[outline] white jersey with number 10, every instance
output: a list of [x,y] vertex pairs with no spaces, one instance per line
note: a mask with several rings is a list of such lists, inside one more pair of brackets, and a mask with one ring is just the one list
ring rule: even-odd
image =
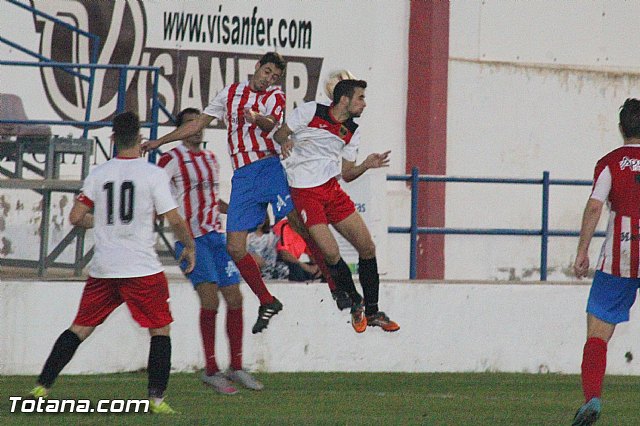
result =
[[154,231],[154,222],[155,214],[162,214],[178,207],[171,194],[169,178],[165,171],[141,158],[129,159],[115,158],[94,168],[85,180],[78,200],[86,205],[94,208],[94,226],[95,252],[89,268],[89,275],[96,278],[125,278],[151,275],[164,270],[154,249],[156,238]]

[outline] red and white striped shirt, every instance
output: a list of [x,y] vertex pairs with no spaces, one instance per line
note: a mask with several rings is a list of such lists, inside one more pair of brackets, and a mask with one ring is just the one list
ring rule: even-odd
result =
[[203,111],[206,114],[224,120],[227,127],[228,149],[234,170],[266,157],[279,154],[279,145],[273,141],[273,133],[277,130],[277,126],[270,132],[265,132],[254,123],[252,124],[246,121],[244,115],[244,108],[248,107],[266,116],[271,115],[279,122],[281,122],[285,106],[285,96],[280,87],[273,86],[262,92],[256,92],[251,89],[248,80],[243,82],[229,85],[222,89]]
[[640,145],[633,145],[629,144],[612,151],[597,162],[594,174],[594,182],[591,197],[598,200],[609,204],[610,212],[606,235],[596,267],[603,272],[620,277],[638,278],[640,262]]
[[180,214],[186,219],[194,238],[198,237],[213,231],[221,232],[221,225],[217,201],[219,192],[219,165],[213,153],[207,150],[196,152],[191,151],[182,144],[162,155],[157,165],[164,168],[171,179],[171,187],[173,195],[178,202]]

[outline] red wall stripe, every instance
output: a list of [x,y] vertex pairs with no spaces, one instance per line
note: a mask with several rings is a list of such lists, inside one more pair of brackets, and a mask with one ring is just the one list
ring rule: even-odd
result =
[[[449,1],[411,1],[410,6],[408,88],[406,131],[406,172],[411,174],[411,168],[417,166],[421,174],[446,174],[446,133],[449,42]],[[419,235],[417,277],[423,279],[444,279],[444,235]],[[431,226],[445,226],[445,183],[421,183],[419,194],[418,223],[420,227]]]

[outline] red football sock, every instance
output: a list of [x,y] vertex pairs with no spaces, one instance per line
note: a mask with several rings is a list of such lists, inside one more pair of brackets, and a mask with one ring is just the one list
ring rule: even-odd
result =
[[236,370],[242,369],[242,350],[243,328],[243,309],[241,307],[237,309],[227,309],[226,328],[230,347],[231,361],[230,365],[231,369]]
[[205,357],[205,367],[207,375],[213,375],[219,371],[215,356],[215,331],[217,310],[200,309],[200,328]]
[[323,253],[312,238],[304,239],[310,251],[313,259],[327,281],[327,283],[331,291],[333,291],[336,289],[336,285],[327,266],[325,262]]
[[593,398],[601,396],[602,385],[606,368],[607,341],[597,338],[588,338],[585,344],[583,354],[583,359],[581,367],[582,375],[582,385],[585,398],[585,403]]
[[247,253],[240,261],[236,263],[241,275],[254,293],[259,299],[262,305],[271,303],[275,300],[268,290],[262,278],[260,269],[254,259]]

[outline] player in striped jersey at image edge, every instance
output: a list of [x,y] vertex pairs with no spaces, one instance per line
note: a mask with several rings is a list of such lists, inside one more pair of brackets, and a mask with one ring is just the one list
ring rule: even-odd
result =
[[[285,72],[286,63],[277,52],[269,52],[261,57],[255,66],[255,72],[249,80],[229,84],[220,91],[197,118],[184,124],[161,138],[143,143],[143,151],[149,151],[169,142],[185,139],[205,129],[214,118],[223,119],[227,127],[227,145],[234,171],[227,217],[227,249],[238,268],[243,278],[260,301],[257,320],[252,329],[253,334],[266,330],[271,318],[282,310],[283,304],[269,292],[261,275],[260,269],[246,249],[247,235],[263,222],[267,209],[267,205],[271,203],[276,222],[286,216],[299,233],[304,236],[306,232],[293,207],[286,176],[279,158],[279,147],[272,139],[273,132],[281,122],[285,106],[285,95],[279,86],[275,86]],[[327,277],[330,273],[324,264],[321,251],[311,240],[310,248],[317,262]]]
[[[263,390],[263,385],[242,368],[243,324],[243,301],[239,286],[239,273],[226,249],[225,235],[221,228],[220,213],[227,213],[228,204],[219,199],[219,165],[213,152],[202,148],[202,130],[185,140],[178,146],[163,155],[157,164],[167,172],[171,180],[172,193],[178,202],[180,213],[186,219],[196,243],[196,263],[193,271],[186,274],[192,283],[199,297],[200,303],[200,312],[199,321],[206,365],[201,380],[220,393],[232,395],[237,393],[237,389],[228,381],[231,380],[251,390]],[[218,292],[221,293],[227,305],[226,318],[226,329],[229,342],[231,365],[225,374],[221,372],[216,361],[215,350],[216,321],[219,303]],[[177,115],[176,126],[196,120],[200,113],[198,109],[186,108]],[[181,242],[176,241],[176,257],[179,258],[184,248]]]
[[630,309],[635,301],[640,281],[640,99],[627,99],[619,111],[619,127],[624,145],[608,153],[596,163],[592,192],[584,210],[574,269],[577,278],[586,277],[589,269],[588,249],[601,215],[605,202],[609,207],[609,219],[605,238],[601,250],[587,303],[587,339],[584,347],[581,367],[582,385],[585,403],[576,413],[573,425],[588,425],[594,423],[600,415],[602,386],[606,367],[607,346],[615,330],[617,324],[628,321]]

